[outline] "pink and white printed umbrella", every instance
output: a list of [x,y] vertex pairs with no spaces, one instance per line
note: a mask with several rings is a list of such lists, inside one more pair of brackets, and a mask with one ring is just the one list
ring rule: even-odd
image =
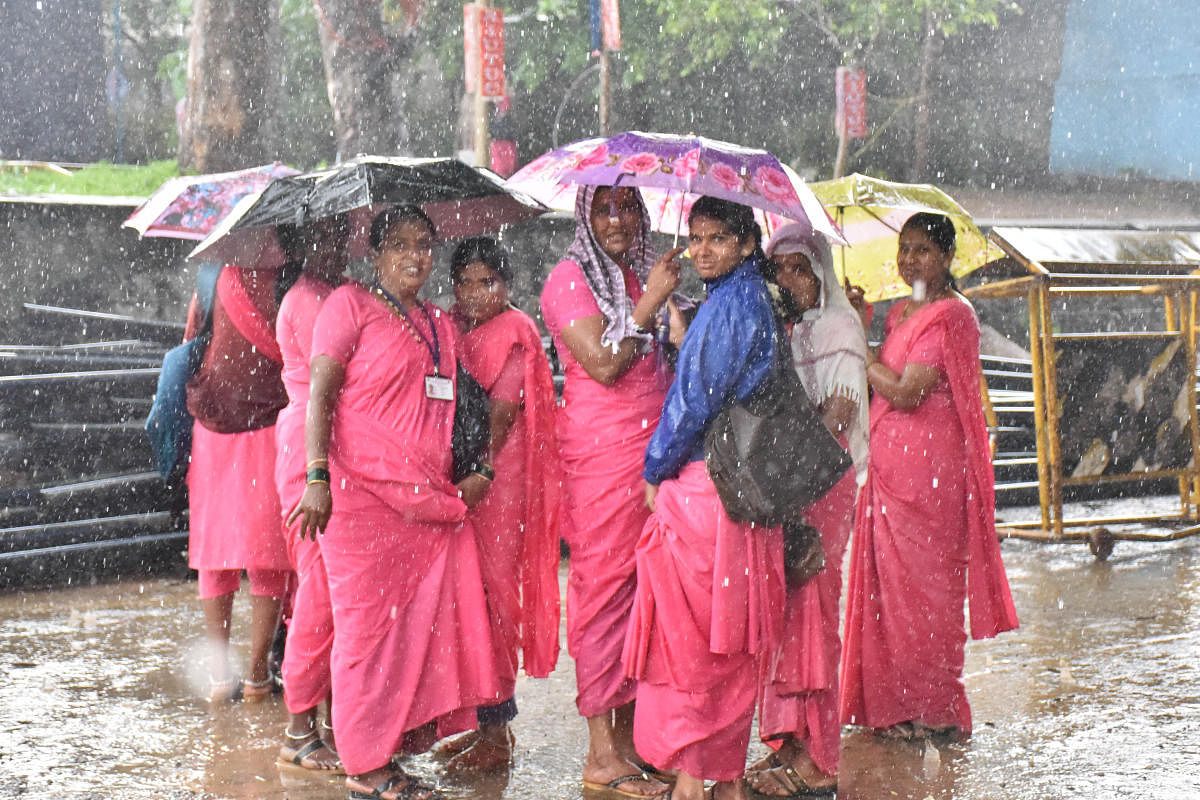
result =
[[573,211],[576,191],[578,185],[618,185],[639,187],[650,214],[652,229],[666,233],[685,233],[687,215],[697,196],[710,195],[752,206],[767,233],[780,225],[791,222],[803,223],[839,242],[844,240],[833,221],[804,181],[769,152],[696,136],[630,132],[611,137],[586,139],[549,152],[529,163],[506,181],[508,187],[529,195],[556,210]]
[[277,162],[267,165],[225,173],[177,177],[169,179],[132,213],[122,226],[136,229],[141,236],[152,236],[198,240],[203,240],[244,196],[260,191],[273,179],[298,174],[299,171]]

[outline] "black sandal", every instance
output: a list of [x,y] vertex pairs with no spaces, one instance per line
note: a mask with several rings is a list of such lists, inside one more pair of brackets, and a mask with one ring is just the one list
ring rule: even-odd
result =
[[405,782],[402,788],[397,790],[396,800],[410,800],[416,792],[425,792],[426,800],[439,800],[441,796],[434,787],[427,785],[404,773],[393,773],[368,793],[353,789],[349,790],[349,800],[383,800],[383,794],[390,791],[401,781]]

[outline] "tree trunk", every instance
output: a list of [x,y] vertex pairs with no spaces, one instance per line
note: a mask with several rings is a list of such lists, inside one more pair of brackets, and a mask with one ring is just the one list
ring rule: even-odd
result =
[[394,89],[397,67],[406,61],[412,46],[409,36],[393,35],[380,16],[383,4],[354,0],[315,0],[328,94],[333,113],[338,160],[347,159],[360,154],[395,155],[408,153],[408,138],[401,101]]
[[926,11],[924,33],[919,60],[919,95],[914,118],[913,155],[908,178],[910,182],[920,182],[925,179],[928,167],[930,140],[931,112],[930,83],[937,52],[937,32],[931,11]]
[[187,100],[179,148],[179,166],[203,173],[243,168],[266,162],[269,155],[269,109],[275,83],[270,43],[276,37],[277,3],[261,0],[193,0],[188,67]]

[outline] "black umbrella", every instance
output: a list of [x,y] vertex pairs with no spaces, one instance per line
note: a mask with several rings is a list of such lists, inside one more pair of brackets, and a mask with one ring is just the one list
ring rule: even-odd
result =
[[232,263],[264,265],[284,260],[273,235],[274,225],[303,223],[346,212],[351,216],[351,256],[367,254],[366,232],[372,218],[387,207],[404,204],[419,205],[433,221],[442,240],[493,232],[544,213],[549,209],[534,199],[505,188],[500,177],[488,170],[472,167],[456,159],[424,159],[395,157],[361,156],[338,166],[274,181],[255,198],[243,201],[215,231],[194,250],[190,256]]

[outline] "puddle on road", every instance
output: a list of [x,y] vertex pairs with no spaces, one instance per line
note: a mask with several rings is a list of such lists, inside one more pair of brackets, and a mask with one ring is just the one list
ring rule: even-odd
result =
[[[1197,575],[1200,538],[1166,545],[1121,543],[1108,563],[1094,563],[1084,545],[1047,545],[1009,540],[1002,545],[1022,623],[1020,631],[968,645],[967,682],[977,728],[970,742],[937,746],[881,740],[866,731],[846,731],[840,797],[844,800],[953,800],[1035,800],[1084,797],[1168,798],[1200,796],[1200,580]],[[201,622],[194,584],[170,580],[147,581],[0,596],[0,798],[291,798],[295,800],[339,800],[347,796],[340,780],[275,768],[274,759],[287,714],[281,702],[211,707],[203,701]],[[464,782],[441,776],[438,763],[423,755],[408,766],[455,799],[577,798],[586,734],[573,706],[573,675],[565,651],[558,671],[548,680],[522,679],[518,687],[517,761],[508,775]],[[240,595],[235,611],[235,646],[246,651],[242,627],[249,609]]]

